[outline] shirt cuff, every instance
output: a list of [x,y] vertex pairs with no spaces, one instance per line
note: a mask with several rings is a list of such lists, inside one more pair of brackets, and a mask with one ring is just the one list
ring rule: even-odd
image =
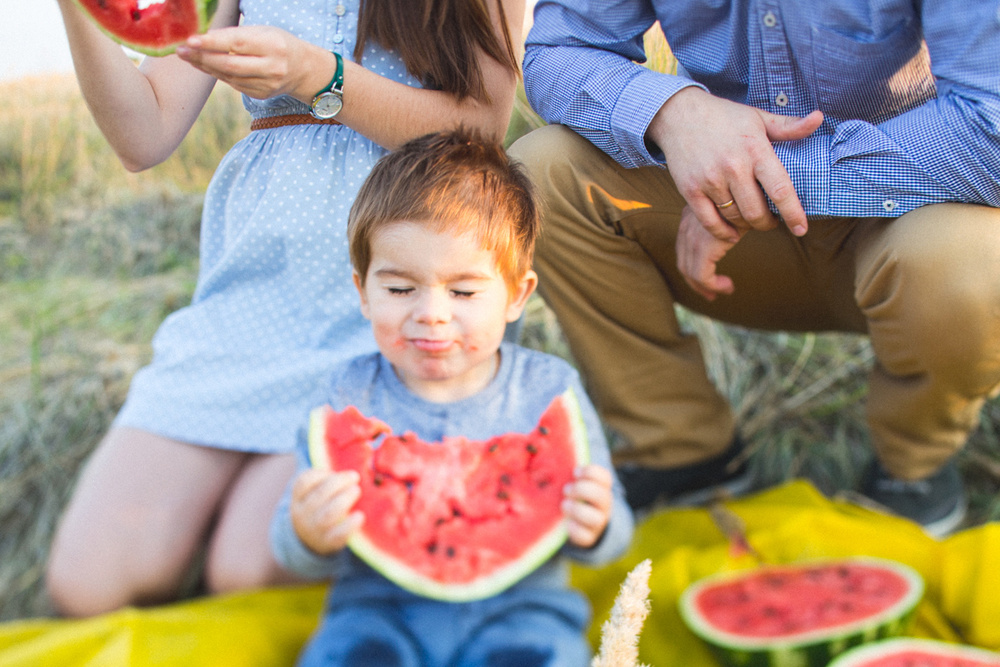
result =
[[664,165],[664,157],[657,146],[647,144],[645,134],[654,116],[673,95],[682,89],[693,86],[708,91],[703,85],[681,76],[666,74],[643,68],[643,72],[634,77],[622,91],[611,113],[610,125],[614,142],[622,148],[617,160],[626,168]]

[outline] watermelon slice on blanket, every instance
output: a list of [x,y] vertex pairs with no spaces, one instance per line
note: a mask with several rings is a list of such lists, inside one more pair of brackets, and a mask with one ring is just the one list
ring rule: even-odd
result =
[[847,651],[830,663],[829,667],[1000,667],[1000,653],[985,650],[973,647],[925,639],[897,638],[872,643]]
[[702,638],[724,664],[746,667],[777,665],[824,667],[835,656],[859,644],[898,635],[903,632],[923,594],[923,580],[915,570],[895,561],[859,557],[827,561],[812,561],[787,565],[763,566],[749,570],[712,576],[694,583],[685,590],[679,602],[682,617],[694,633]]
[[155,56],[169,55],[191,35],[206,32],[217,7],[217,0],[76,0],[82,7],[111,38],[139,52]]
[[531,433],[510,433],[479,441],[454,436],[429,444],[410,432],[396,435],[379,419],[366,417],[352,406],[339,413],[326,406],[312,411],[309,435],[310,456],[313,467],[337,471],[356,470],[360,476],[361,496],[355,507],[365,515],[365,523],[347,542],[354,553],[397,585],[424,596],[449,601],[466,601],[492,596],[516,583],[552,556],[564,543],[567,535],[561,508],[564,486],[573,479],[575,467],[586,464],[590,450],[575,394],[569,390],[552,400]]

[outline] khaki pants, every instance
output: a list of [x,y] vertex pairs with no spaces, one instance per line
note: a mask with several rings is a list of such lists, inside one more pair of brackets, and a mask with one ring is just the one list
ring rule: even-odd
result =
[[683,201],[665,168],[624,169],[572,130],[549,125],[516,142],[510,153],[525,164],[545,204],[544,226],[535,257],[541,293],[559,319],[593,399],[607,425],[622,436],[630,447],[617,453],[617,462],[632,461],[663,468],[684,465],[718,454],[729,444],[735,427],[731,410],[707,377],[698,340],[680,331],[674,310],[675,303],[718,320],[754,328],[793,331],[841,331],[869,333],[876,357],[867,402],[869,428],[880,460],[894,476],[913,480],[930,474],[963,445],[987,396],[1000,390],[1000,210],[975,205],[943,204],[921,208],[895,219],[813,218],[807,236],[797,239],[783,228],[747,234],[719,264],[719,273],[733,277],[735,294],[708,302],[690,289],[677,270],[674,246]]

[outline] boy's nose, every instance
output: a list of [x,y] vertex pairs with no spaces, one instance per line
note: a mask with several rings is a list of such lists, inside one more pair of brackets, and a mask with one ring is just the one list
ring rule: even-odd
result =
[[447,291],[443,290],[427,290],[418,301],[416,312],[416,318],[418,322],[425,324],[437,324],[444,323],[450,320],[451,313],[450,304]]

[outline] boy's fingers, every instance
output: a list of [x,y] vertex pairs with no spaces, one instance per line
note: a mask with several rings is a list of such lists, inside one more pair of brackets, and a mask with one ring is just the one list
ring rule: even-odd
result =
[[610,471],[600,466],[588,465],[574,472],[576,480],[565,487],[564,492],[566,498],[577,502],[589,504],[605,512],[609,510],[612,500],[611,488],[613,481]]
[[308,469],[298,475],[293,483],[292,490],[293,498],[299,499],[303,499],[314,491],[328,477],[329,473],[314,469]]
[[360,497],[360,487],[356,485],[352,486],[346,486],[338,490],[327,499],[323,506],[322,515],[322,519],[325,523],[332,524],[343,522],[345,518]]
[[338,522],[327,531],[326,536],[327,540],[331,543],[342,547],[352,533],[363,525],[364,521],[364,515],[360,512],[352,512],[342,521]]
[[594,529],[604,525],[606,513],[599,508],[590,504],[565,500],[563,506],[564,512],[570,519],[590,529]]
[[581,479],[569,485],[566,492],[567,499],[580,503],[590,505],[605,511],[610,507],[611,499],[610,486],[602,483],[587,479]]
[[296,479],[293,485],[292,492],[293,498],[300,502],[314,506],[326,503],[343,490],[359,484],[359,475],[354,471],[335,473],[313,469],[309,469],[300,474]]

